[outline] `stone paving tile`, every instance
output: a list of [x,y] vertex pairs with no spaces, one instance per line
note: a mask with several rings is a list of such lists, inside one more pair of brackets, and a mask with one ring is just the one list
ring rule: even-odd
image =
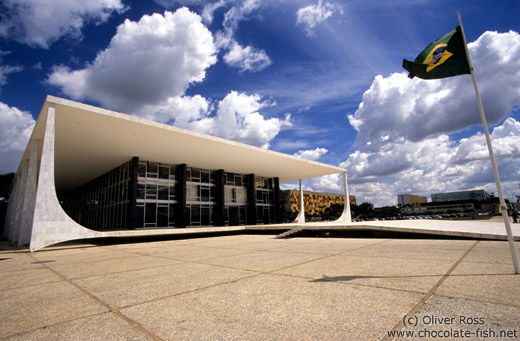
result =
[[213,259],[208,259],[200,261],[202,263],[222,266],[254,271],[267,272],[277,270],[285,267],[299,264],[321,258],[324,255],[314,254],[303,254],[275,251],[257,251],[249,253]]
[[242,339],[291,339],[296,340],[317,339],[379,339],[385,335],[386,330],[391,329],[422,295],[375,288],[363,288],[336,282],[319,283],[299,278],[271,275],[261,275],[241,280],[223,286],[216,286],[197,293],[190,293],[125,308],[121,312],[162,338],[171,340],[182,339],[202,340],[207,339],[221,339],[225,340]]
[[239,250],[223,248],[193,248],[188,250],[176,251],[172,251],[166,252],[166,249],[161,249],[159,253],[156,253],[152,251],[145,252],[151,255],[170,258],[180,260],[196,261],[198,260],[213,259],[223,257],[246,254],[252,251],[248,250]]
[[22,288],[31,286],[35,286],[47,283],[61,281],[62,279],[51,271],[43,266],[38,267],[33,269],[14,271],[6,272],[1,275],[2,279],[0,281],[0,290],[4,290]]
[[67,264],[80,263],[92,261],[97,261],[105,259],[119,259],[126,258],[129,256],[127,252],[116,250],[112,250],[107,248],[101,247],[94,248],[87,248],[82,251],[75,252],[71,254],[63,253],[60,251],[35,252],[30,255],[38,261],[43,261],[52,260],[60,263],[61,264]]
[[520,297],[519,293],[520,285],[520,275],[514,275],[514,269],[512,265],[498,264],[491,264],[468,262],[463,261],[445,281],[441,287],[436,292],[436,294],[455,297],[485,301],[500,304],[512,305],[520,307]]
[[74,280],[77,284],[111,306],[119,308],[161,298],[218,284],[231,281],[255,274],[247,271],[228,269],[223,269],[215,266],[193,263],[179,263],[168,266],[149,268],[140,270],[124,272]]
[[125,259],[117,258],[106,259],[103,255],[98,258],[89,257],[86,261],[82,262],[68,263],[62,264],[61,260],[46,265],[58,272],[65,277],[69,279],[74,279],[99,276],[115,273],[131,271],[155,267],[170,265],[177,263],[176,261],[167,259],[160,257],[154,257],[143,255],[126,254]]
[[20,252],[16,252],[4,253],[0,255],[0,273],[4,273],[8,272],[15,271],[29,270],[39,268],[44,268],[44,265],[35,263],[38,262],[33,258],[26,252]]
[[441,243],[425,245],[392,245],[387,243],[369,246],[347,253],[346,256],[354,255],[357,256],[361,256],[380,257],[388,259],[416,259],[429,260],[452,261],[457,261],[471,246],[474,242],[463,245],[454,246],[444,245]]
[[29,332],[9,338],[9,340],[68,340],[127,340],[149,340],[146,336],[112,313],[105,313],[74,320]]
[[316,240],[310,243],[291,245],[280,245],[277,247],[270,250],[275,251],[292,252],[301,253],[305,253],[327,255],[333,255],[345,252],[350,252],[378,243],[373,241],[371,243],[367,240],[362,243],[361,242],[355,243],[344,243],[338,242],[334,240]]
[[330,257],[276,271],[276,273],[305,277],[318,281],[329,282],[341,282],[393,289],[421,292],[425,293],[429,291],[442,276],[450,269],[455,262],[430,260],[400,259],[393,259],[359,256],[344,255]]
[[[412,324],[401,329],[403,330],[411,330],[417,333],[422,332],[424,337],[419,339],[428,339],[432,340],[440,338],[433,333],[442,331],[442,336],[452,333],[452,337],[441,337],[444,339],[486,339],[496,340],[494,336],[498,337],[500,332],[505,336],[510,335],[499,339],[516,339],[520,338],[520,307],[507,306],[471,300],[438,296],[433,295],[418,312],[413,315],[408,317]],[[470,333],[465,337],[455,337],[454,332]],[[418,333],[416,337],[408,339],[418,339]],[[416,318],[417,326],[413,323]]]
[[[481,242],[466,256],[465,261],[502,264],[508,264],[512,267],[513,265],[511,253],[509,245],[507,242],[499,242],[483,243]],[[520,255],[520,243],[515,242],[516,249],[517,251],[517,255]]]
[[33,286],[29,287],[6,290],[2,291],[0,298],[0,338],[74,319],[107,311],[107,309],[69,283],[61,281]]

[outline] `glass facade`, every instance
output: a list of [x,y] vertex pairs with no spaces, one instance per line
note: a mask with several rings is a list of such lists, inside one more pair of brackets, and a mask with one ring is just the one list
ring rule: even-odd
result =
[[176,195],[176,166],[156,162],[144,161],[138,161],[138,168],[137,186],[136,201],[136,206],[134,220],[134,228],[167,228],[176,226],[176,215],[175,213],[177,204]]
[[239,174],[217,170],[212,170],[141,160],[135,157],[132,160],[66,195],[63,206],[66,212],[76,221],[86,227],[97,230],[160,228],[258,224],[277,223],[278,209],[276,198],[279,193],[278,179],[257,177],[253,174]]
[[224,216],[225,224],[230,226],[246,224],[247,220],[247,177],[241,174],[229,173],[224,173],[225,184],[224,185],[224,195],[225,207]]
[[82,186],[68,195],[60,201],[65,211],[73,219],[80,224],[98,231],[124,229],[128,228],[130,206],[131,161],[114,169],[102,176]]

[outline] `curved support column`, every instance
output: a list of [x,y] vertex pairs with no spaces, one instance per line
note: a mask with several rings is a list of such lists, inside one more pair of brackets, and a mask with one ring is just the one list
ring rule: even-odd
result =
[[30,244],[30,251],[35,251],[44,247],[61,242],[77,239],[86,238],[100,237],[105,235],[105,233],[91,230],[80,225],[70,218],[63,210],[58,200],[55,188],[54,168],[55,132],[55,111],[54,104],[49,103],[46,121],[45,131],[35,199],[35,205]]
[[343,172],[344,188],[344,193],[345,199],[344,209],[341,216],[335,221],[339,222],[343,222],[350,223],[352,222],[351,216],[350,201],[349,197],[347,181],[347,177],[346,172]]
[[293,222],[296,223],[305,223],[304,201],[303,189],[302,185],[302,181],[300,178],[299,183],[299,212],[296,218]]

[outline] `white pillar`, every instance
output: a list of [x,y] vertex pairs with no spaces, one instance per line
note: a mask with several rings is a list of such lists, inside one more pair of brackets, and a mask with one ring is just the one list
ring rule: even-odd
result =
[[302,185],[302,181],[300,178],[299,183],[299,212],[295,220],[294,219],[294,223],[305,223],[304,201],[303,189]]
[[350,202],[348,190],[347,179],[346,170],[344,173],[343,171],[344,189],[344,194],[345,198],[344,199],[345,203],[344,205],[344,209],[341,216],[335,221],[340,222],[352,223],[351,215]]
[[38,145],[39,141],[35,140],[31,140],[29,143],[30,153],[29,159],[27,163],[28,168],[24,192],[23,205],[21,212],[23,214],[20,226],[20,232],[18,236],[18,246],[29,244],[31,238],[31,234],[36,198],[36,189],[38,178]]

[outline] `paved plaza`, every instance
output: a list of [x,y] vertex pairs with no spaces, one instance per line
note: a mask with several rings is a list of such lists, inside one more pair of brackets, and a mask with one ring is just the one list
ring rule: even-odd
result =
[[92,240],[65,243],[33,253],[4,241],[0,241],[0,338],[14,340],[186,340],[279,339],[303,340],[342,339],[436,339],[440,338],[457,339],[466,332],[466,339],[486,339],[490,336],[502,336],[506,339],[520,338],[520,276],[514,274],[508,243],[504,241],[439,239],[298,237],[278,240],[274,235],[244,233],[190,238],[180,236]]

